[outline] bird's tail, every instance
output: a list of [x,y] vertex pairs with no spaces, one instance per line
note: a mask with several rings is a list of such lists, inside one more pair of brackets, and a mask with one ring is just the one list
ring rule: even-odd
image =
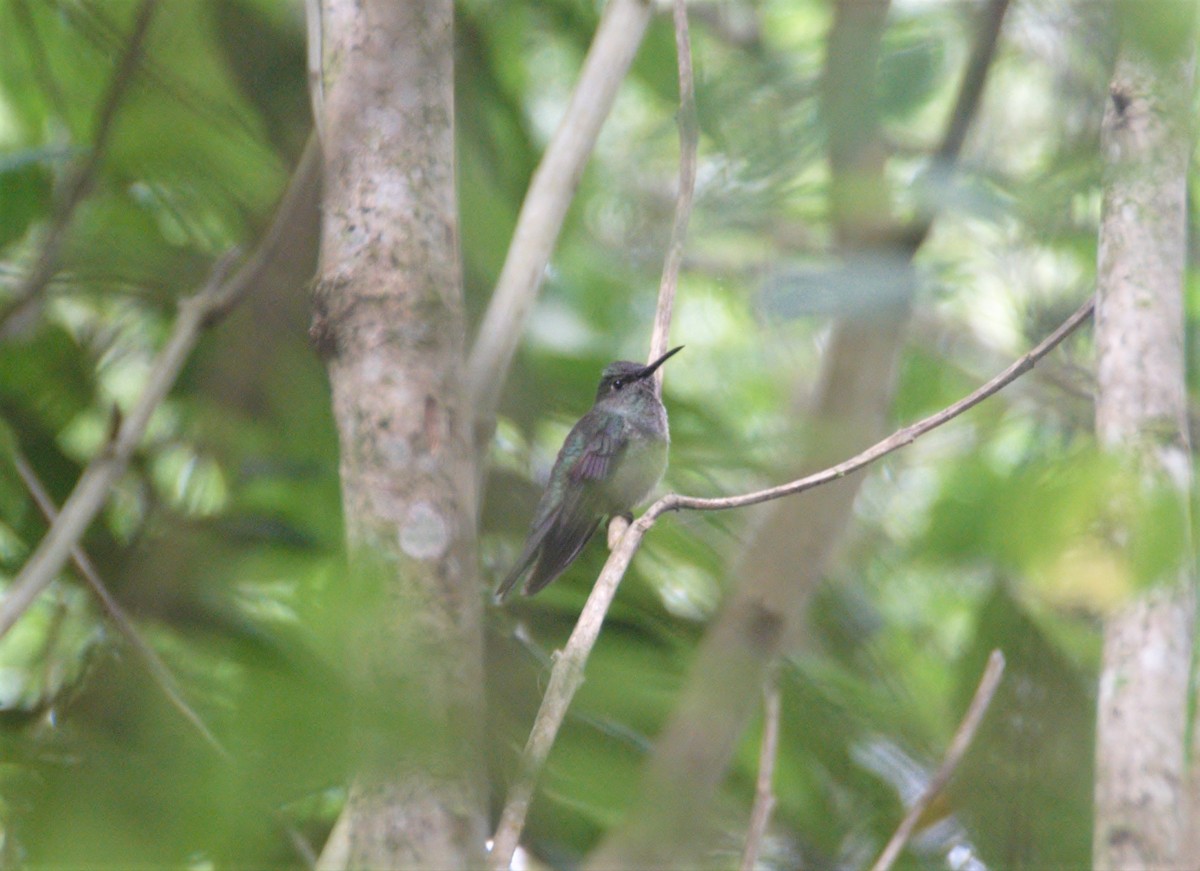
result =
[[525,573],[536,558],[538,550],[536,546],[532,547],[527,545],[514,566],[498,586],[493,595],[493,604],[500,604],[505,600],[517,582]]

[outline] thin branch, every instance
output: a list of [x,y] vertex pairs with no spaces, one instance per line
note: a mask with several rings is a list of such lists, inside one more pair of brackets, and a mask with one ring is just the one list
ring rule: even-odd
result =
[[995,53],[1003,22],[1010,0],[990,0],[981,17],[975,42],[945,134],[935,156],[942,163],[954,163],[959,159],[966,136],[980,100]]
[[975,693],[961,722],[952,739],[941,764],[918,798],[909,808],[899,826],[870,871],[888,871],[900,854],[925,810],[946,786],[968,749],[990,705],[1004,672],[1005,658],[999,649],[992,651]]
[[645,513],[655,515],[685,508],[695,510],[720,510],[747,506],[798,493],[846,476],[903,447],[990,397],[1028,371],[1092,315],[1095,299],[1089,298],[1079,309],[1033,349],[990,380],[958,401],[942,410],[896,432],[852,458],[814,474],[774,487],[737,496],[720,498],[700,498],[668,494],[652,505]]
[[[490,868],[507,871],[523,830],[536,782],[571,701],[582,680],[584,663],[594,645],[618,585],[648,525],[633,524],[634,529],[623,530],[624,518],[616,517],[608,531],[611,554],[575,626],[563,652],[558,657],[522,757],[516,781],[512,785],[495,834],[490,859]],[[680,142],[680,178],[673,226],[661,280],[649,360],[657,359],[666,349],[676,287],[692,205],[696,177],[697,126],[689,32],[685,0],[673,0],[681,104],[678,119]],[[613,561],[622,553],[626,554],[623,563]],[[661,389],[661,368],[655,376]],[[611,0],[609,10],[621,0]],[[511,334],[515,351],[516,333]],[[481,340],[487,334],[481,329]]]
[[745,847],[740,867],[742,871],[753,871],[776,801],[773,788],[774,773],[777,754],[780,717],[780,692],[777,674],[771,673],[764,688],[764,721],[754,805],[752,809]]
[[114,438],[91,462],[81,476],[57,519],[0,601],[0,638],[5,635],[62,568],[93,518],[106,502],[112,487],[123,473],[153,414],[172,386],[201,332],[215,314],[226,306],[226,287],[222,280],[233,258],[226,256],[217,266],[204,289],[184,301],[169,340],[152,365],[149,378],[135,406],[122,422]]
[[[87,554],[77,545],[70,550],[72,560],[116,628],[143,660],[152,677],[173,706],[188,720],[202,737],[219,755],[228,760],[230,755],[199,715],[184,698],[174,675],[133,624],[128,615],[106,586]],[[60,513],[35,471],[22,452],[17,447],[12,454],[15,468],[47,522],[53,524]]]
[[582,682],[585,664],[599,634],[606,613],[619,584],[653,519],[644,515],[633,523],[608,558],[564,648],[556,654],[548,684],[523,753],[518,774],[509,792],[494,839],[490,867],[496,871],[508,869],[522,830],[537,780],[575,693]]
[[152,365],[146,385],[134,408],[123,420],[112,442],[99,453],[84,471],[56,521],[0,601],[0,638],[5,634],[57,574],[107,498],[112,486],[124,471],[149,422],[151,415],[168,393],[202,331],[219,321],[260,281],[312,195],[312,188],[320,182],[321,160],[315,134],[310,134],[306,147],[272,221],[252,256],[231,276],[226,279],[237,252],[231,252],[216,264],[203,290],[182,303],[172,334]]
[[469,399],[478,420],[487,421],[495,414],[501,388],[517,348],[521,334],[540,287],[558,234],[602,125],[613,104],[619,86],[627,72],[647,26],[652,9],[646,0],[612,0],[606,5],[568,107],[546,149],[523,202],[507,257],[478,333],[467,367]]
[[[687,231],[693,204],[697,167],[698,125],[687,9],[685,0],[674,0],[673,11],[676,44],[680,99],[678,118],[680,150],[679,184],[672,229],[661,278],[648,362],[658,359],[667,349],[678,277],[683,258]],[[654,376],[661,389],[664,370],[660,368]]]
[[510,790],[495,837],[490,867],[499,871],[507,869],[518,841],[538,777],[575,693],[582,682],[585,666],[617,588],[645,534],[664,512],[684,509],[719,510],[755,504],[787,496],[836,480],[860,469],[937,428],[992,395],[1023,374],[1080,326],[1092,312],[1094,302],[1091,298],[1049,336],[997,376],[952,405],[892,434],[854,457],[818,473],[773,488],[721,499],[707,499],[668,494],[653,503],[632,525],[609,556],[566,644],[558,655],[521,760],[519,772]]
[[[981,16],[972,51],[945,131],[934,157],[935,171],[945,177],[954,171],[960,159],[967,133],[976,114],[995,55],[1004,18],[1011,0],[990,0]],[[931,212],[918,220],[907,233],[908,250],[915,252],[923,244],[940,209],[935,205]]]
[[98,110],[90,148],[77,159],[70,163],[64,175],[57,203],[39,253],[32,269],[0,308],[0,333],[4,332],[9,320],[29,302],[41,293],[57,271],[62,247],[75,211],[90,187],[108,145],[116,113],[124,98],[139,64],[150,23],[157,6],[157,0],[143,0],[137,11],[124,51]]

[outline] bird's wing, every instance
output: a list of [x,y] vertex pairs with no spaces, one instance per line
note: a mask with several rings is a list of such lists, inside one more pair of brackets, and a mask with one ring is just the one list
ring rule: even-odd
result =
[[601,486],[612,471],[622,445],[623,420],[613,414],[597,420],[585,417],[573,429],[565,441],[556,464],[569,463],[563,475],[551,477],[557,480],[565,479],[563,488],[554,498],[554,518],[541,539],[538,558],[523,590],[526,595],[533,595],[557,578],[576,558],[595,532],[606,509],[601,494]]
[[580,422],[568,437],[564,447],[571,444],[573,438],[584,443],[568,472],[570,479],[576,483],[595,481],[603,481],[609,474],[623,444],[622,436],[623,420],[614,414],[604,420],[603,425],[597,427],[593,433],[587,434]]
[[556,460],[547,489],[540,501],[522,553],[493,596],[496,602],[502,601],[523,574],[533,565],[533,570],[523,589],[526,595],[533,595],[557,578],[578,555],[595,532],[605,511],[599,487],[610,472],[622,446],[621,431],[624,422],[614,414],[598,422],[586,417],[580,420],[567,436]]

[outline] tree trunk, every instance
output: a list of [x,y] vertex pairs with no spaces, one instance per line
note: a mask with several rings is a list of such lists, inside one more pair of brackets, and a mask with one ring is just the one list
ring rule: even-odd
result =
[[355,740],[364,755],[345,809],[322,856],[322,868],[450,868],[482,864],[486,821],[480,746],[481,698],[481,599],[474,570],[472,463],[462,388],[464,321],[457,239],[453,125],[452,6],[450,0],[323,0],[322,17],[325,196],[312,338],[327,362],[340,443],[342,496],[351,559],[345,598],[354,603],[351,643],[362,680],[361,729]]
[[[1165,479],[1180,490],[1182,519],[1191,485],[1183,345],[1183,274],[1186,245],[1186,175],[1190,150],[1187,121],[1191,78],[1190,63],[1151,63],[1126,47],[1116,69],[1101,132],[1107,171],[1099,245],[1096,322],[1097,380],[1096,428],[1101,445],[1131,459],[1148,482]],[[1094,867],[1104,869],[1183,867],[1187,706],[1190,677],[1194,604],[1190,577],[1182,553],[1178,571],[1157,580],[1159,586],[1109,619],[1105,627],[1097,726]],[[1115,545],[1127,547],[1129,530],[1117,530]]]

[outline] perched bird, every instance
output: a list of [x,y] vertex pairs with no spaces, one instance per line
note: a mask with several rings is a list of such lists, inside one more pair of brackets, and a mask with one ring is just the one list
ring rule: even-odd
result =
[[675,347],[648,365],[625,361],[612,362],[603,370],[594,405],[571,429],[555,461],[546,488],[538,504],[526,543],[514,567],[499,585],[493,599],[502,602],[520,578],[533,567],[522,591],[531,596],[552,582],[573,562],[604,519],[627,513],[653,490],[666,470],[669,439],[668,419],[653,372],[684,346]]

